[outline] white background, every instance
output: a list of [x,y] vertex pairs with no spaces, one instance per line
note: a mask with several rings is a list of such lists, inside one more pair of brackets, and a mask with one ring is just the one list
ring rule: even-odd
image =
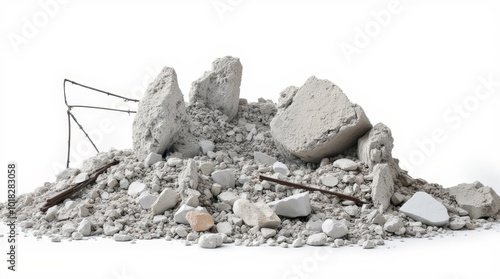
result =
[[[362,106],[373,124],[383,122],[391,128],[395,141],[393,155],[406,161],[410,174],[448,187],[477,180],[500,191],[500,174],[498,165],[500,125],[500,86],[494,86],[490,92],[481,87],[480,78],[500,81],[499,57],[500,41],[500,6],[494,1],[275,1],[216,0],[196,1],[48,1],[0,1],[1,28],[0,121],[1,141],[0,166],[6,167],[7,162],[16,161],[19,166],[19,193],[29,192],[47,181],[53,181],[55,172],[65,164],[67,137],[66,111],[62,96],[62,81],[66,78],[133,98],[140,98],[146,87],[164,65],[175,68],[181,88],[186,100],[192,82],[208,69],[215,58],[230,55],[239,57],[243,66],[241,97],[254,101],[261,97],[277,101],[278,95],[285,87],[292,85],[300,86],[312,75],[337,83],[352,101]],[[107,112],[75,110],[74,113],[87,130],[92,132],[101,150],[131,147],[131,118]],[[119,107],[124,105],[109,98],[102,98],[89,91],[68,87],[73,102]],[[73,166],[77,166],[80,160],[95,154],[73,124]],[[430,140],[436,129],[441,129],[444,140]],[[348,45],[356,52],[349,55],[342,50]],[[1,190],[0,200],[6,200],[6,190]],[[465,107],[465,114],[457,113],[460,106]],[[109,124],[102,129],[103,118]]]

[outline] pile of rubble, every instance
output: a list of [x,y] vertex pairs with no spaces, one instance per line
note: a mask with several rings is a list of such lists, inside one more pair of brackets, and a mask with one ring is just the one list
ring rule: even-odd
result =
[[[21,227],[39,237],[50,236],[53,241],[86,239],[95,236],[111,237],[118,241],[129,241],[139,239],[183,239],[188,245],[196,243],[205,248],[214,248],[226,243],[248,246],[270,245],[299,247],[305,244],[316,246],[330,244],[333,248],[354,243],[370,249],[383,244],[386,239],[409,237],[431,237],[459,229],[489,228],[499,219],[500,199],[492,189],[477,182],[447,188],[411,177],[399,167],[398,160],[392,157],[393,141],[390,129],[382,123],[373,126],[361,107],[351,102],[338,86],[329,81],[311,77],[300,87],[290,86],[280,93],[278,105],[264,98],[253,104],[239,97],[242,69],[240,60],[231,56],[214,60],[213,67],[192,84],[189,104],[185,104],[174,69],[165,67],[148,89],[140,103],[133,124],[133,150],[111,150],[88,159],[79,169],[67,169],[58,174],[56,180],[18,198],[17,215]],[[119,162],[100,175],[94,183],[44,212],[39,210],[46,200],[78,183],[85,182],[93,171],[114,160]],[[261,175],[349,195],[363,201],[358,203],[316,191],[306,191],[259,179]],[[8,216],[4,203],[0,208],[3,217]]]

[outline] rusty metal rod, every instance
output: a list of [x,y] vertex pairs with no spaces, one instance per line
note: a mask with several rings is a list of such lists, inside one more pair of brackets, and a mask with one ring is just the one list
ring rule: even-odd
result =
[[85,187],[95,182],[98,176],[104,172],[110,167],[119,163],[120,162],[116,160],[111,161],[113,162],[108,163],[94,171],[89,177],[88,179],[82,182],[76,184],[72,186],[68,189],[61,192],[52,197],[47,199],[46,203],[39,209],[43,212],[46,212],[49,208],[60,203]]
[[359,204],[368,204],[368,202],[359,199],[353,196],[351,196],[343,194],[336,192],[325,190],[307,186],[300,184],[290,182],[261,175],[259,177],[260,180],[265,180],[276,183],[294,188],[306,190],[311,191],[318,191],[325,194],[335,195],[341,199],[353,201]]

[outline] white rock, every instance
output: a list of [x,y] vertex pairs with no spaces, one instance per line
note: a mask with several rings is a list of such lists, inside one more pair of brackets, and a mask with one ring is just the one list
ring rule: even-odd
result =
[[221,222],[216,225],[217,231],[217,232],[225,234],[229,236],[230,235],[233,233],[233,229],[231,224],[228,222]]
[[162,160],[162,156],[163,155],[159,154],[153,152],[150,152],[146,157],[144,161],[145,166],[151,166],[158,162]]
[[208,211],[203,207],[197,206],[199,207],[194,207],[184,204],[179,207],[179,209],[175,212],[174,217],[174,221],[177,223],[184,224],[188,225],[189,223],[187,219],[186,218],[186,214],[191,211],[195,211],[208,213]]
[[263,228],[259,231],[261,231],[263,237],[266,239],[270,238],[276,235],[276,230],[274,229],[267,228]]
[[215,144],[210,140],[201,140],[199,143],[199,145],[202,151],[202,153],[206,155],[209,151],[211,151],[213,152],[215,148]]
[[113,234],[113,239],[118,242],[124,242],[131,241],[133,238],[131,236],[123,234],[115,234],[114,236]]
[[448,212],[445,206],[430,195],[424,192],[417,192],[398,210],[403,213],[404,213],[409,217],[417,221],[419,221],[427,225],[436,226],[443,226],[449,223],[449,217]]
[[192,159],[188,159],[186,165],[186,166],[183,171],[179,174],[178,179],[179,190],[180,188],[182,193],[183,190],[184,191],[189,188],[193,189],[197,189],[199,180],[198,175],[198,168],[195,161]]
[[83,239],[83,235],[81,233],[77,232],[73,232],[71,236],[72,239],[75,240],[81,240]]
[[315,219],[311,218],[306,224],[306,229],[312,232],[320,232],[322,231],[322,227],[323,221],[318,219]]
[[113,225],[106,223],[103,226],[103,230],[105,235],[110,236],[111,236],[119,232],[120,230],[120,229]]
[[179,158],[172,157],[167,159],[167,165],[171,167],[175,167],[181,165],[182,165],[183,161],[183,160]]
[[214,171],[211,175],[212,178],[215,183],[219,184],[223,187],[228,188],[234,188],[236,179],[235,174],[233,169],[223,169],[225,170],[220,170]]
[[88,179],[89,179],[89,177],[88,173],[84,172],[80,173],[73,179],[73,184],[77,184],[85,181]]
[[151,209],[152,206],[155,201],[156,201],[158,197],[157,195],[147,194],[143,194],[145,195],[141,195],[139,199],[139,203],[143,209]]
[[365,249],[371,249],[375,248],[375,242],[371,240],[367,240],[362,243],[362,248]]
[[219,110],[225,114],[231,119],[235,117],[238,111],[240,88],[242,73],[242,66],[238,58],[227,56],[222,58],[217,59],[213,62],[211,71],[205,72],[202,77],[192,83],[192,87],[189,95],[191,103],[196,103],[198,101],[205,103],[207,107]]
[[260,164],[272,166],[277,160],[277,159],[266,154],[261,152],[255,151],[254,152],[254,159],[255,163]]
[[204,162],[200,164],[199,168],[204,175],[210,175],[214,170],[214,164],[210,162]]
[[296,248],[302,247],[304,244],[304,240],[302,238],[298,238],[294,240],[292,244],[293,247]]
[[188,118],[186,113],[186,109],[182,93],[179,88],[175,71],[173,68],[164,67],[160,74],[156,78],[148,87],[144,95],[138,105],[137,111],[133,123],[133,145],[135,153],[141,158],[144,158],[151,152],[162,154],[174,144],[180,134],[188,129]]
[[281,224],[281,220],[271,208],[265,204],[261,203],[251,203],[246,199],[239,199],[233,203],[233,211],[237,217],[241,217],[246,224],[253,227],[257,226],[261,228],[277,228]]
[[394,216],[393,216],[386,221],[384,225],[384,230],[388,232],[395,233],[399,231],[400,229],[404,227],[404,225],[402,219],[398,217]]
[[125,179],[120,180],[120,188],[123,189],[127,190],[129,186],[129,182],[128,180],[124,178]]
[[72,233],[76,231],[76,229],[73,223],[65,223],[62,227],[62,229],[61,230],[64,235],[70,237]]
[[321,246],[325,244],[327,239],[327,235],[324,233],[316,233],[314,234],[309,236],[307,239],[306,243],[311,246]]
[[161,214],[167,210],[168,210],[175,207],[178,202],[180,197],[177,191],[175,191],[171,189],[164,189],[160,194],[154,203],[153,202],[152,209],[153,215],[156,215]]
[[493,217],[500,211],[500,198],[492,188],[484,186],[484,185],[477,181],[470,184],[460,184],[448,189],[451,196],[453,196],[460,207],[466,210],[472,219],[478,219],[482,217]]
[[283,163],[279,162],[275,162],[272,166],[274,172],[277,173],[281,174],[285,176],[288,176],[290,173],[288,167]]
[[382,211],[384,211],[388,208],[390,204],[390,200],[394,192],[394,183],[392,174],[389,165],[385,164],[377,164],[373,170],[373,180],[371,185],[372,191],[372,200],[376,208],[382,207]]
[[343,158],[335,161],[334,161],[332,165],[337,168],[339,168],[346,171],[352,171],[357,169],[358,168],[358,164],[350,159]]
[[147,189],[147,187],[144,183],[136,181],[129,185],[129,187],[127,191],[127,194],[133,197],[137,196],[139,194]]
[[198,245],[202,248],[206,248],[211,249],[218,247],[222,245],[223,239],[222,235],[218,234],[214,234],[208,233],[209,234],[204,234],[200,237],[198,241]]
[[339,180],[336,176],[329,174],[328,174],[321,177],[321,181],[323,185],[330,187],[334,187],[338,185],[339,181]]
[[377,164],[382,163],[387,163],[390,165],[395,164],[392,156],[393,142],[394,140],[392,136],[391,130],[385,125],[381,123],[378,123],[368,132],[362,137],[358,141],[357,154],[360,161],[366,165],[371,169]]
[[343,222],[331,219],[326,219],[323,223],[321,227],[322,230],[325,234],[334,239],[341,238],[348,234],[348,229],[347,225]]
[[236,200],[242,198],[233,192],[226,191],[221,193],[217,196],[220,201],[224,203],[228,204],[232,206]]
[[291,218],[308,216],[311,212],[311,206],[310,201],[309,192],[305,192],[296,194],[280,200],[271,202],[266,205],[270,206],[276,214],[282,216]]
[[466,221],[462,218],[456,218],[452,220],[451,220],[449,224],[448,225],[451,230],[459,230],[463,228],[466,224]]
[[89,236],[91,233],[91,221],[86,218],[84,218],[80,223],[77,229],[77,231],[83,235],[84,236]]
[[271,133],[276,145],[283,155],[293,158],[295,156],[305,161],[319,162],[322,158],[329,157],[339,154],[357,143],[358,139],[366,133],[372,127],[362,108],[355,104],[351,103],[339,87],[327,80],[320,80],[313,76],[306,81],[304,85],[293,94],[292,102],[284,108],[279,109],[277,114],[270,123]]
[[218,196],[221,193],[222,187],[220,184],[214,183],[211,187],[210,192],[211,190],[211,192],[214,196]]

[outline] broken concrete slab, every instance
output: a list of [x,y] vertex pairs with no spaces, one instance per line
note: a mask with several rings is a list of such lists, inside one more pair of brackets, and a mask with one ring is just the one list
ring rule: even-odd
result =
[[391,131],[387,126],[381,123],[378,123],[368,132],[362,137],[358,141],[357,154],[360,161],[366,165],[371,169],[377,164],[382,163],[387,163],[391,166],[395,164],[394,160],[392,156],[392,150],[394,146],[393,142],[394,142]]
[[434,226],[443,226],[449,223],[449,218],[448,212],[445,206],[430,195],[425,192],[416,192],[408,201],[404,203],[399,210],[401,212],[405,214],[409,217],[424,224]]
[[369,131],[372,126],[361,107],[351,102],[338,86],[327,80],[320,80],[313,76],[307,80],[303,86],[298,89],[290,105],[279,112],[273,119],[270,124],[271,133],[277,147],[283,155],[291,159],[297,157],[305,161],[318,162],[323,158],[337,155],[356,144],[359,138]]
[[477,219],[483,217],[493,217],[500,211],[500,198],[492,188],[488,187],[477,181],[470,184],[464,183],[448,189],[450,195],[454,197],[459,206],[467,211],[469,215],[472,219]]
[[167,188],[162,191],[156,200],[151,207],[153,215],[156,215],[161,214],[167,210],[168,210],[175,207],[178,202],[180,198],[180,196],[178,192],[174,190],[170,189]]
[[238,110],[240,89],[242,74],[242,66],[238,58],[227,56],[225,57],[216,59],[212,64],[212,69],[206,72],[197,80],[193,82],[189,96],[190,100],[190,103],[202,102],[209,108],[219,110],[228,116],[230,120],[236,116]]
[[372,191],[372,200],[375,206],[381,209],[381,214],[389,207],[391,198],[394,192],[394,182],[390,167],[388,164],[378,164],[374,167],[373,174],[373,180],[371,185]]
[[175,71],[173,68],[165,67],[156,78],[148,87],[143,97],[139,103],[136,115],[133,122],[133,145],[134,151],[139,158],[144,158],[151,152],[159,154],[163,154],[177,139],[178,135],[186,130],[189,122],[187,116],[183,96],[179,88]]
[[253,227],[257,226],[261,228],[277,228],[281,223],[281,221],[277,214],[267,205],[263,203],[251,203],[246,199],[241,198],[234,202],[233,211],[237,217],[241,217],[246,224]]
[[286,217],[290,218],[303,217],[308,216],[311,212],[311,206],[310,201],[309,192],[305,192],[297,194],[282,199],[268,203],[266,204],[271,207],[277,215]]

